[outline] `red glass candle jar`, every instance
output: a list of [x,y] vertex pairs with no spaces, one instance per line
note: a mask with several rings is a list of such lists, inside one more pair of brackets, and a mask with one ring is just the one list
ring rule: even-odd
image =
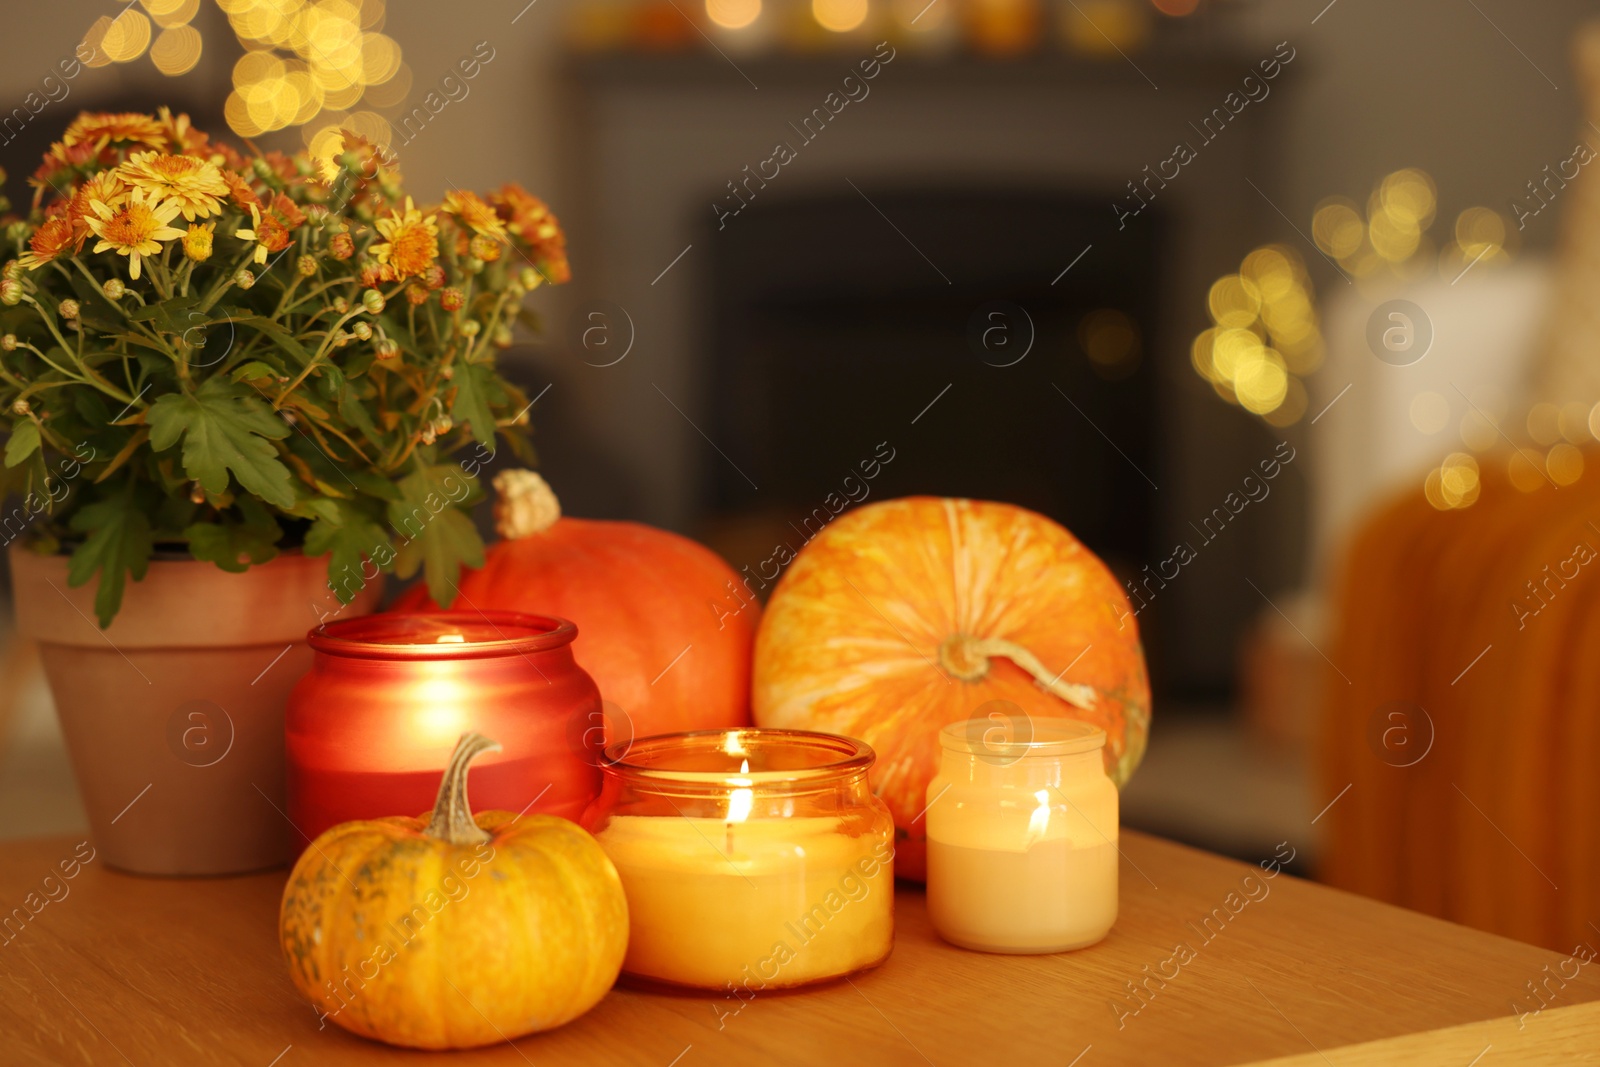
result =
[[388,614],[336,622],[312,631],[307,639],[315,654],[313,666],[290,694],[286,723],[288,816],[300,834],[299,848],[340,821],[424,813],[433,805],[450,752],[462,733],[472,729],[499,742],[502,751],[486,754],[474,763],[468,786],[475,811],[545,812],[576,820],[601,789],[602,702],[595,683],[571,656],[576,627],[566,620],[507,611],[418,615]]

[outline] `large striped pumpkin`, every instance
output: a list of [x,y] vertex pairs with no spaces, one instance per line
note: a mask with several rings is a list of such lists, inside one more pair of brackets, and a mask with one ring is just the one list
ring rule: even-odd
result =
[[1068,531],[1036,513],[1001,503],[919,497],[866,505],[835,520],[800,552],[773,593],[756,639],[752,708],[758,725],[821,730],[861,738],[878,752],[872,785],[894,814],[898,831],[896,874],[923,877],[925,791],[938,763],[938,730],[949,722],[1000,715],[1025,724],[1026,716],[1072,716],[1107,729],[1106,768],[1119,785],[1131,774],[1144,752],[1149,722],[1149,685],[1132,609],[1110,571]]

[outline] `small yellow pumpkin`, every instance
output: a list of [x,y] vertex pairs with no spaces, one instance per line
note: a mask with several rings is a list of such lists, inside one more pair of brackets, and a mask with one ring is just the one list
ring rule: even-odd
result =
[[319,836],[296,862],[283,896],[279,936],[295,986],[329,1020],[357,1034],[401,1046],[429,1049],[469,1048],[500,1042],[562,1025],[592,1008],[616,982],[628,941],[628,908],[617,871],[595,840],[576,824],[554,816],[469,811],[465,785],[471,759],[499,745],[471,732],[461,738],[447,766],[432,815],[342,823]]

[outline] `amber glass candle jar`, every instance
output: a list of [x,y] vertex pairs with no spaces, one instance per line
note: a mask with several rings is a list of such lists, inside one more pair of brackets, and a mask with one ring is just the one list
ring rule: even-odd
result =
[[1087,946],[1106,936],[1116,919],[1118,904],[1118,792],[1103,768],[1104,730],[1069,719],[1031,719],[1021,740],[993,740],[986,720],[955,723],[941,730],[941,765],[927,792],[927,896],[930,919],[940,936],[963,948],[1006,953],[1049,953]]
[[664,735],[607,749],[604,788],[588,824],[620,873],[629,904],[630,940],[622,972],[633,979],[678,986],[739,992],[798,986],[858,972],[882,962],[891,951],[893,936],[893,822],[887,807],[870,792],[867,773],[875,757],[865,743],[827,734],[781,730],[739,729]]
[[503,751],[483,756],[472,767],[470,786],[474,809],[543,812],[578,820],[599,792],[603,728],[601,699],[592,678],[576,664],[570,649],[577,627],[558,618],[494,611],[419,615],[383,614],[333,623],[312,631],[307,639],[315,654],[313,665],[291,693],[286,720],[288,816],[300,834],[299,847],[341,821],[428,812],[453,746],[462,733],[473,730],[496,739]]

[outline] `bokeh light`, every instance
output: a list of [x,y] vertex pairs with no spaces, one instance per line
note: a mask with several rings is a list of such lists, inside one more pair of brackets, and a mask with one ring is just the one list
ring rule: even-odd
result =
[[1321,366],[1323,344],[1306,266],[1297,252],[1286,246],[1270,245],[1255,249],[1244,258],[1237,273],[1221,277],[1208,289],[1207,304],[1214,326],[1198,335],[1191,348],[1191,361],[1197,373],[1210,382],[1220,396],[1282,428],[1297,422],[1306,410],[1307,392],[1300,378]]
[[194,68],[202,55],[202,39],[200,33],[190,25],[178,25],[163,30],[157,37],[150,50],[151,60],[160,72],[171,77],[181,75]]
[[818,24],[829,31],[843,33],[857,29],[865,22],[869,12],[869,0],[813,0],[812,5],[813,15]]
[[[216,0],[245,52],[232,71],[232,89],[224,103],[224,117],[233,132],[248,137],[291,126],[306,126],[323,114],[350,111],[366,102],[367,129],[388,134],[389,126],[371,109],[396,107],[406,99],[413,84],[399,45],[382,31],[386,16],[385,0]],[[199,12],[200,0],[140,0],[129,4],[115,17],[100,17],[85,35],[90,67],[131,61],[147,53],[159,72],[173,77],[192,71],[202,57],[203,36],[190,24]],[[761,0],[707,0],[710,5],[759,11]],[[321,130],[309,130],[306,136],[308,145]],[[162,30],[152,43],[152,22]]]
[[706,0],[705,8],[708,17],[713,24],[727,29],[742,29],[754,23],[762,14],[762,0]]
[[143,12],[130,6],[110,22],[99,45],[112,62],[123,63],[132,61],[143,55],[150,42],[152,34],[151,22]]

